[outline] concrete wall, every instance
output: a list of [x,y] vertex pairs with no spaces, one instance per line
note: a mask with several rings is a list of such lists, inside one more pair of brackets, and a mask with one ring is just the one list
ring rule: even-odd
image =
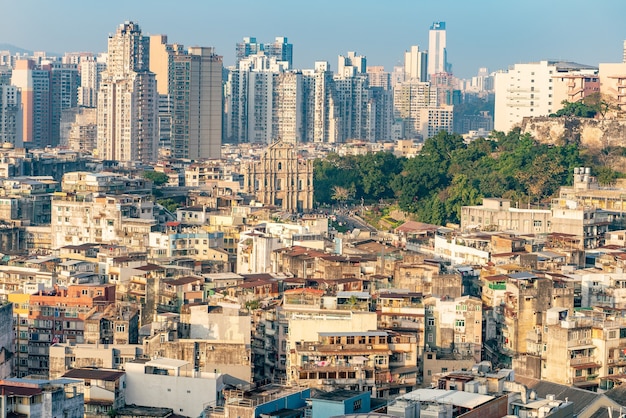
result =
[[450,358],[442,359],[438,359],[436,352],[425,352],[423,355],[423,377],[422,381],[426,384],[430,383],[433,375],[440,373],[445,369],[448,371],[459,370],[464,369],[469,370],[477,363],[473,358],[467,359],[454,359]]
[[145,344],[145,354],[151,357],[164,357],[187,361],[193,364],[195,360],[195,344],[198,343],[199,359],[199,367],[201,371],[210,372],[215,372],[230,375],[235,378],[247,382],[252,382],[252,376],[250,344],[234,343],[232,341],[202,340],[187,340],[183,339],[176,341],[166,341],[161,344],[160,339],[156,338]]
[[336,317],[349,318],[343,320],[333,319],[333,312],[321,311],[319,318],[291,318],[289,322],[289,339],[293,347],[295,347],[295,342],[300,341],[318,341],[318,332],[344,332],[348,331],[355,332],[363,332],[377,329],[377,314],[372,312],[354,313],[350,316],[346,316],[344,312]]
[[242,342],[246,344],[250,344],[251,333],[250,316],[240,316],[236,314],[229,315],[228,313],[208,313],[207,306],[194,306],[190,307],[190,339],[223,340]]
[[222,377],[212,378],[195,378],[191,377],[144,374],[144,363],[127,363],[126,368],[127,379],[126,398],[126,403],[143,406],[162,407],[172,408],[176,414],[188,416],[199,416],[203,410],[203,405],[216,402],[217,396],[217,388],[222,386]]

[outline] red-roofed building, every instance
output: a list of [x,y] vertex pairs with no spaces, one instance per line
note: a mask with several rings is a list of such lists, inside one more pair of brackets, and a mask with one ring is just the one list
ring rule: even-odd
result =
[[361,257],[357,256],[341,255],[330,254],[325,252],[304,247],[296,246],[279,249],[273,252],[274,263],[279,273],[284,273],[298,277],[309,278],[331,279],[348,278],[361,278]]
[[84,319],[95,312],[102,311],[109,305],[115,304],[115,285],[111,284],[103,285],[72,285],[65,289],[57,287],[51,292],[41,292],[30,296],[28,322],[29,320],[29,347],[28,366],[29,374],[47,375],[49,369],[48,358],[49,346],[54,343],[72,341],[83,343]]

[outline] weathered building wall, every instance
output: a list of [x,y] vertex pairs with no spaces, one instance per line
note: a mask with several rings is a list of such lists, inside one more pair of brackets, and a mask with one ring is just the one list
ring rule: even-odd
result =
[[157,338],[144,345],[146,355],[152,357],[162,357],[188,361],[193,365],[196,360],[200,371],[228,374],[247,383],[252,381],[252,373],[250,361],[251,353],[249,344],[240,344],[218,341],[190,340],[167,341],[161,342]]
[[12,375],[12,371],[14,358],[13,353],[14,348],[13,345],[13,305],[10,303],[4,303],[0,308],[0,379],[6,379]]

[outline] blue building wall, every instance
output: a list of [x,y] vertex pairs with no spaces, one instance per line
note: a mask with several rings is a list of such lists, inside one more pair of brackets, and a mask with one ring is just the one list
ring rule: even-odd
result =
[[363,392],[342,400],[334,400],[315,398],[312,399],[312,418],[328,418],[333,416],[357,413],[366,413],[371,411],[371,394],[368,392]]
[[306,400],[311,397],[310,389],[305,389],[299,392],[290,394],[286,396],[268,402],[260,405],[255,408],[255,417],[259,417],[262,414],[270,414],[281,409],[297,409],[306,406]]

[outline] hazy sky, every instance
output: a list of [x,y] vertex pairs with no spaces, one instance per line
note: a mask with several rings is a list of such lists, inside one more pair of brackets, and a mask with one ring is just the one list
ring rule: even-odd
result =
[[217,53],[223,56],[225,65],[234,63],[234,46],[245,36],[255,36],[259,42],[271,42],[277,36],[287,36],[294,47],[294,68],[313,68],[314,61],[327,59],[336,70],[337,56],[351,50],[366,56],[368,65],[383,65],[389,71],[401,61],[404,51],[416,43],[422,49],[427,49],[429,27],[433,21],[446,21],[448,58],[457,77],[471,77],[482,66],[491,70],[504,69],[515,63],[551,59],[563,59],[591,65],[621,61],[623,41],[626,37],[626,0],[359,0],[223,0],[170,1],[160,0],[0,0],[0,43],[8,43],[26,49],[62,53],[68,51],[106,51],[107,34],[114,33],[119,24],[126,20],[137,21],[145,34],[167,34],[169,43],[215,47]]

